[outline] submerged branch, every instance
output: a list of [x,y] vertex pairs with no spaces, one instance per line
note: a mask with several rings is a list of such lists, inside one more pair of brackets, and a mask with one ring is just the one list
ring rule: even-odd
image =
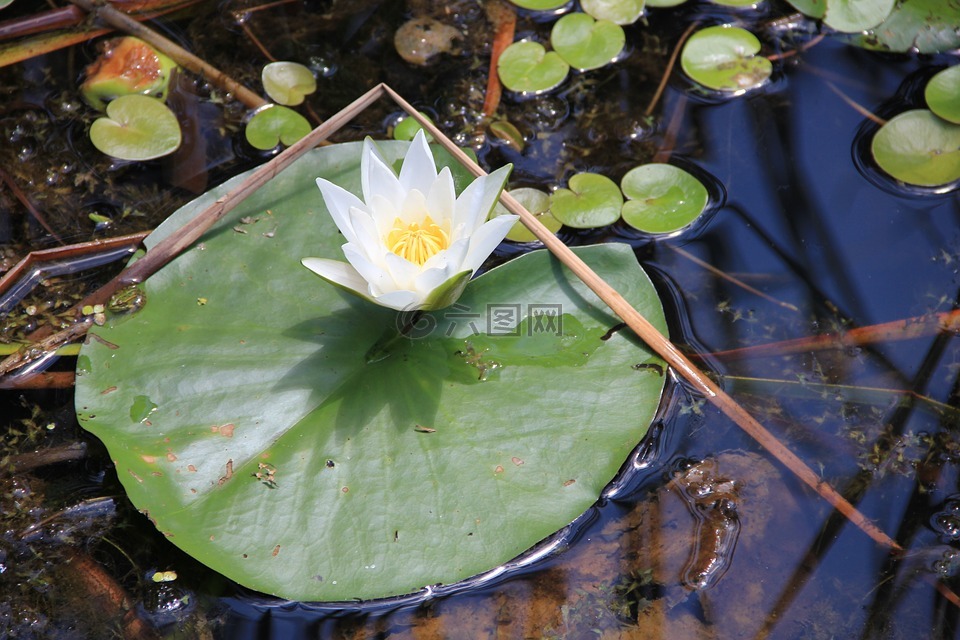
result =
[[[953,310],[852,329],[846,332],[825,334],[711,353],[709,356],[726,360],[738,360],[749,358],[791,355],[829,349],[846,349],[859,347],[879,342],[899,341],[935,335],[940,333],[956,335],[960,332],[960,310]],[[690,356],[698,360],[703,357],[695,354]]]

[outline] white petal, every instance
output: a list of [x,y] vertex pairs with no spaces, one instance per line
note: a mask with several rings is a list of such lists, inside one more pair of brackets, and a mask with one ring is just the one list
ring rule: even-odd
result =
[[323,178],[317,178],[316,183],[320,190],[326,206],[334,222],[344,235],[348,242],[356,242],[356,234],[350,222],[349,212],[351,208],[363,209],[365,204],[353,194]]
[[423,192],[416,190],[407,192],[406,197],[402,203],[399,217],[405,224],[422,223],[428,212],[426,198]]
[[449,268],[434,268],[422,272],[415,280],[414,284],[417,291],[425,298],[429,297],[431,292],[454,275],[460,271],[458,270],[451,271]]
[[455,205],[454,220],[454,228],[463,225],[462,233],[469,236],[483,224],[497,200],[513,165],[507,165],[486,176],[476,179],[462,192]]
[[364,142],[363,154],[361,160],[361,182],[365,201],[370,202],[375,195],[380,195],[393,202],[402,202],[406,191],[401,185],[396,175],[383,159],[372,140],[368,137]]
[[426,206],[433,220],[439,225],[446,221],[452,222],[456,199],[455,187],[449,167],[444,167],[430,187],[427,193]]
[[368,208],[377,227],[379,236],[384,239],[393,227],[395,219],[400,216],[399,211],[402,205],[402,201],[392,202],[380,195],[374,195],[369,203]]
[[368,212],[356,208],[352,208],[350,212],[350,221],[357,235],[357,241],[351,243],[375,263],[379,262],[378,258],[384,250],[384,246],[380,232],[377,224],[371,217]]
[[374,301],[378,304],[401,311],[406,310],[415,310],[422,304],[425,298],[414,291],[396,290],[374,298]]
[[421,129],[410,144],[401,168],[399,182],[405,190],[417,189],[426,194],[437,176],[436,165],[425,136]]
[[469,239],[464,238],[453,243],[445,250],[439,252],[427,260],[420,268],[424,271],[437,268],[443,269],[451,275],[467,269],[462,267],[463,261],[470,244]]
[[413,289],[416,278],[421,272],[421,267],[405,259],[398,255],[388,251],[383,258],[386,269],[395,283],[397,289]]
[[359,275],[367,281],[370,295],[376,296],[398,288],[393,279],[386,270],[376,264],[353,245],[347,244],[342,247],[344,255],[351,265],[355,268]]
[[470,269],[475,272],[484,261],[504,238],[519,217],[514,215],[500,215],[482,225],[470,238],[470,245],[463,262],[462,270]]
[[303,265],[321,277],[339,286],[352,290],[365,297],[369,296],[367,281],[350,265],[343,262],[313,257],[301,259]]

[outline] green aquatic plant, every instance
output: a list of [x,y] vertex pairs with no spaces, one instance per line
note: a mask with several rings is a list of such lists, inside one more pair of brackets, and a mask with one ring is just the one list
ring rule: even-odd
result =
[[821,20],[828,26],[838,31],[848,33],[854,33],[877,27],[890,15],[894,8],[897,0],[787,0],[790,4],[807,16]]
[[772,64],[768,59],[756,55],[762,47],[756,36],[743,28],[728,26],[711,26],[694,33],[684,45],[681,56],[681,68],[694,81],[710,89],[731,93],[739,93],[759,87],[767,82],[772,72]]
[[310,132],[311,128],[309,122],[301,115],[290,108],[279,105],[269,105],[256,111],[246,126],[244,133],[246,139],[254,148],[262,150],[270,150],[281,144],[289,146]]
[[550,195],[550,210],[555,218],[565,225],[575,228],[595,228],[611,224],[619,218],[623,201],[623,197],[619,187],[608,177],[594,173],[580,173],[572,176],[568,182],[568,188],[557,189]]
[[626,25],[633,24],[643,15],[645,0],[581,0],[581,7],[583,11],[597,20],[606,20],[619,25]]
[[[299,600],[346,601],[411,593],[438,583],[450,584],[497,567],[569,524],[594,503],[653,419],[664,383],[661,361],[624,333],[609,331],[620,321],[594,304],[589,289],[542,251],[528,254],[472,280],[455,307],[415,316],[372,305],[331,287],[320,287],[297,260],[302,254],[338,258],[342,239],[315,189],[317,174],[359,193],[361,144],[345,144],[311,151],[226,215],[195,246],[141,284],[149,302],[136,313],[109,317],[79,357],[76,403],[80,422],[104,441],[130,500],[175,544],[205,564],[252,589]],[[663,332],[667,328],[656,292],[627,245],[580,248],[577,253]],[[244,179],[242,175],[178,211],[147,240],[148,250]],[[387,141],[380,146],[389,164],[403,156],[408,144]],[[461,186],[471,178],[455,166],[452,175]]]
[[565,80],[569,72],[570,66],[556,51],[547,51],[543,45],[532,41],[520,41],[512,44],[503,51],[498,62],[498,74],[504,86],[513,91],[524,93],[540,93],[557,87]]
[[960,125],[944,120],[927,109],[915,109],[900,114],[892,118],[875,133],[871,146],[872,155],[881,169],[896,179],[909,184],[927,187],[937,187],[960,180]]
[[295,106],[301,104],[306,96],[315,92],[317,88],[316,79],[308,68],[298,63],[286,61],[271,62],[264,66],[261,73],[261,78],[264,89],[268,96],[278,104],[288,106]]
[[[412,141],[419,131],[423,131],[423,127],[415,118],[406,115],[397,120],[393,126],[392,135],[393,139],[401,141]],[[433,120],[426,114],[420,111],[420,115],[426,119],[433,124]],[[425,132],[428,141],[432,141],[432,136]]]
[[89,135],[94,146],[103,153],[122,160],[143,161],[164,156],[176,150],[181,142],[181,132],[176,116],[161,100],[153,97],[136,94],[119,97],[106,104],[106,116],[95,120],[91,126]]
[[960,124],[960,65],[955,65],[937,73],[934,77],[929,80],[925,88],[924,98],[930,110],[941,118],[955,124]]
[[625,43],[625,34],[622,27],[608,20],[596,20],[586,13],[571,13],[559,19],[552,28],[550,40],[553,48],[568,65],[579,70],[587,70],[599,68],[609,63],[620,54]]
[[623,204],[622,217],[627,224],[640,231],[653,234],[668,234],[677,232],[692,224],[705,210],[709,198],[707,190],[699,180],[679,167],[667,164],[645,164],[632,169],[621,179],[621,187],[628,200]]
[[555,10],[568,4],[569,0],[511,0],[512,3],[521,8],[536,11],[542,11]]
[[883,51],[902,52],[915,51],[922,54],[930,54],[951,51],[960,47],[960,5],[954,2],[945,2],[941,0],[904,0],[895,6],[892,12],[882,23],[850,38],[852,42],[864,48]]
[[[550,211],[550,196],[546,192],[532,188],[520,188],[508,191],[514,197],[550,231],[556,233],[561,228],[562,223],[554,217]],[[521,222],[517,221],[506,235],[507,240],[523,243],[534,242],[539,239]],[[494,209],[493,215],[505,215],[509,213],[506,208],[499,204]]]

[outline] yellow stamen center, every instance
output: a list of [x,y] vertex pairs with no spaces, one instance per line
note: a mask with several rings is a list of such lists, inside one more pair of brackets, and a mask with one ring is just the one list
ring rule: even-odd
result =
[[390,251],[407,260],[421,266],[430,258],[449,246],[449,238],[448,233],[433,221],[430,216],[426,216],[421,223],[405,223],[396,217],[393,227],[388,235],[386,244]]

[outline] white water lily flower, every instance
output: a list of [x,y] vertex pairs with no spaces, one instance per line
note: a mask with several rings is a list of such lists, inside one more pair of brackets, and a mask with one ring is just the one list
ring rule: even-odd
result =
[[328,210],[348,242],[341,247],[348,263],[315,257],[303,258],[302,264],[326,280],[377,304],[398,310],[432,310],[448,306],[457,300],[474,272],[503,239],[518,217],[506,214],[486,221],[502,190],[511,167],[507,166],[473,181],[457,198],[449,168],[442,169],[439,174],[424,135],[421,130],[410,144],[398,177],[384,160],[372,140],[365,140],[361,160],[361,184],[363,199],[324,179],[318,177],[317,182]]

